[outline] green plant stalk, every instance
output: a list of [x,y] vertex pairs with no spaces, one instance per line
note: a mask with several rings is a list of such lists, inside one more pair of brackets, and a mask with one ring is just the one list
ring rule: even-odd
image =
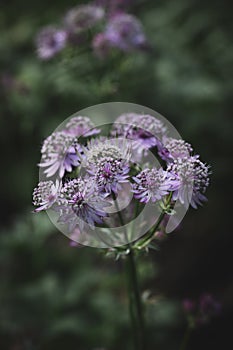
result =
[[192,331],[192,328],[189,326],[188,326],[186,331],[182,340],[181,345],[179,349],[180,350],[185,350],[187,347],[187,345],[189,341]]
[[125,266],[126,264],[126,275],[128,286],[129,308],[132,326],[134,343],[135,347],[135,350],[145,350],[146,348],[145,330],[144,323],[144,318],[142,305],[141,296],[138,283],[138,279],[136,266],[134,250],[130,247],[129,253],[126,257]]

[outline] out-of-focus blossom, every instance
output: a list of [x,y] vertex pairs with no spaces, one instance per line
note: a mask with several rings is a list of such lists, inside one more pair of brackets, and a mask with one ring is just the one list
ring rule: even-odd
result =
[[200,314],[201,314],[200,318],[203,322],[208,321],[209,318],[213,316],[218,315],[221,311],[221,305],[211,294],[205,293],[206,294],[202,294],[199,301]]
[[45,167],[46,169],[44,172],[49,178],[58,172],[59,177],[62,178],[66,172],[71,172],[73,166],[78,166],[80,163],[80,159],[78,155],[80,152],[81,147],[75,140],[75,138],[69,135],[62,131],[58,131],[60,132],[55,132],[45,139],[41,151],[42,155],[41,162],[39,165],[41,167]]
[[37,207],[33,212],[37,212],[51,208],[57,200],[60,192],[61,187],[61,183],[57,180],[55,184],[51,181],[45,181],[39,182],[38,186],[34,189],[33,194],[33,205]]
[[143,30],[142,26],[140,22],[137,18],[132,15],[121,13],[123,14],[118,14],[110,19],[104,32],[107,39],[111,46],[115,47],[123,51],[128,52],[140,49],[144,49],[148,46],[146,37]]
[[67,224],[69,232],[71,233],[77,228],[83,229],[85,223],[89,224],[90,226],[94,228],[95,223],[100,224],[103,222],[103,218],[107,216],[107,215],[104,209],[109,204],[98,194],[95,182],[88,178],[83,179],[80,177],[66,182],[61,190],[62,203],[59,208],[60,215],[58,222],[62,224]]
[[196,303],[192,300],[187,298],[185,299],[184,299],[182,303],[184,311],[188,313],[192,312],[194,311],[196,307]]
[[95,54],[100,58],[105,58],[108,56],[110,49],[110,43],[105,33],[98,33],[98,34],[94,36],[92,43],[92,47]]
[[105,13],[103,7],[94,5],[81,5],[69,10],[64,19],[65,26],[67,30],[69,33],[78,34],[83,31],[89,29],[94,26],[100,21],[104,18]]
[[74,137],[78,137],[82,136],[83,137],[87,137],[92,136],[97,134],[102,130],[95,128],[95,127],[94,123],[87,117],[83,116],[76,116],[72,118],[71,118],[65,127],[65,132]]
[[40,59],[47,60],[54,56],[63,49],[66,45],[67,37],[67,33],[65,30],[56,28],[51,26],[42,29],[38,34],[36,40],[37,53]]
[[173,199],[176,200],[178,199],[181,203],[186,205],[187,207],[190,203],[193,208],[197,209],[197,205],[202,205],[202,202],[208,201],[204,194],[205,193],[210,181],[209,178],[210,173],[209,166],[200,161],[198,156],[193,156],[191,157],[187,157],[175,159],[173,163],[168,166],[168,171],[178,176],[180,183],[179,189],[174,193]]
[[155,202],[160,200],[170,192],[176,190],[179,186],[179,180],[161,168],[159,170],[155,169],[146,169],[141,172],[133,178],[135,182],[133,186],[134,197],[144,204],[150,201]]
[[213,317],[219,315],[220,312],[222,307],[220,303],[214,298],[212,294],[205,293],[200,296],[199,300],[188,299],[184,299],[182,303],[183,304],[183,308],[188,317],[188,320],[191,327],[197,327],[209,322]]

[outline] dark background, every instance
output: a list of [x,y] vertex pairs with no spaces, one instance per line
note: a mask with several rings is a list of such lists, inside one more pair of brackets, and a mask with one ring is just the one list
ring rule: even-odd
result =
[[198,298],[204,292],[212,294],[222,305],[222,312],[209,323],[194,331],[186,349],[230,349],[232,341],[232,296],[233,292],[232,273],[232,205],[231,201],[232,177],[233,80],[232,75],[233,52],[232,37],[232,9],[230,1],[167,0],[135,1],[130,10],[141,19],[153,51],[146,53],[120,54],[103,61],[98,60],[90,51],[84,52],[78,49],[65,51],[49,62],[41,62],[36,56],[34,42],[37,31],[45,25],[58,23],[66,10],[79,2],[61,0],[52,2],[42,0],[37,2],[11,0],[1,3],[0,22],[0,100],[1,185],[0,286],[0,350],[68,349],[109,349],[131,349],[125,282],[122,264],[106,258],[94,248],[70,248],[68,239],[55,230],[45,213],[37,215],[32,214],[31,193],[38,180],[38,170],[36,166],[40,158],[41,141],[59,124],[71,114],[83,108],[99,103],[114,101],[132,102],[150,107],[164,115],[212,168],[211,184],[207,194],[209,202],[203,207],[197,210],[190,209],[178,231],[170,234],[169,238],[160,244],[161,250],[140,258],[139,263],[142,290],[150,291],[151,298],[148,304],[148,329],[149,349],[178,349],[186,324],[181,304],[185,297]]

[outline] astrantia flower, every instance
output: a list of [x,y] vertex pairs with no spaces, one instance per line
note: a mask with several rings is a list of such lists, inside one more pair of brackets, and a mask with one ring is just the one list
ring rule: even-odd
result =
[[132,146],[136,151],[138,153],[139,157],[149,149],[157,145],[159,141],[166,135],[167,130],[164,124],[159,120],[150,115],[144,114],[128,113],[122,115],[117,118],[113,126],[111,133],[114,136],[122,137],[130,139],[134,141]]
[[118,139],[109,139],[102,137],[97,139],[93,139],[88,142],[87,147],[83,149],[84,155],[82,162],[83,167],[91,168],[95,167],[104,159],[109,158],[117,160],[124,160],[129,161],[131,153],[130,152],[130,145],[126,142],[128,141],[120,138]]
[[123,183],[128,182],[128,177],[129,177],[128,173],[130,168],[127,163],[124,159],[115,159],[111,157],[102,157],[98,162],[93,168],[88,169],[89,174],[93,175],[95,181],[97,185],[99,191],[106,196],[111,194],[113,192],[116,194],[122,188],[121,185]]
[[55,184],[51,181],[41,181],[43,182],[39,182],[38,186],[34,189],[33,194],[33,205],[37,207],[34,211],[37,212],[44,210],[46,210],[53,206],[54,203],[56,202],[59,195],[60,190],[61,186],[61,183],[57,180]]
[[191,145],[183,140],[165,137],[164,139],[163,137],[163,142],[158,142],[157,146],[158,148],[158,153],[162,159],[169,162],[175,160],[173,159],[183,158],[191,156],[193,149]]
[[67,224],[70,232],[72,232],[77,226],[82,229],[85,222],[93,228],[95,223],[100,224],[103,222],[103,218],[107,216],[104,208],[109,204],[97,193],[95,183],[91,179],[87,178],[87,179],[78,178],[69,181],[65,183],[61,191],[62,203],[59,209],[60,211],[60,216],[58,222],[63,224]]
[[48,168],[44,172],[49,178],[58,172],[60,179],[64,176],[65,171],[71,172],[73,166],[77,166],[81,163],[78,154],[77,156],[78,150],[80,153],[81,146],[77,143],[73,137],[61,131],[52,133],[49,137],[45,139],[41,151],[42,155],[41,162],[38,166]]
[[161,168],[159,170],[155,169],[146,169],[141,172],[135,177],[133,177],[134,181],[133,187],[134,197],[140,200],[140,202],[145,203],[149,202],[150,200],[153,202],[160,200],[171,191],[176,190],[179,186],[179,182],[177,178]]
[[94,124],[88,117],[82,116],[76,116],[72,118],[71,118],[67,124],[66,125],[65,130],[66,132],[74,137],[79,137],[81,136],[86,137],[94,135],[99,133],[100,131],[100,129],[96,129]]
[[199,160],[198,156],[194,156],[190,157],[187,157],[175,159],[173,163],[168,166],[168,171],[178,176],[180,183],[179,189],[174,193],[174,200],[178,199],[181,203],[186,205],[187,207],[190,203],[192,207],[196,209],[197,205],[201,205],[203,201],[207,201],[207,200],[204,194],[205,193],[210,181],[209,178],[210,173],[209,166],[205,164]]
[[37,51],[39,58],[46,60],[51,58],[64,48],[66,44],[67,34],[65,30],[59,29],[54,28],[49,26],[42,29],[37,36],[36,41]]
[[66,15],[64,20],[65,24],[66,27],[68,31],[75,34],[79,34],[81,31],[86,30],[92,27],[98,23],[99,21],[103,19],[105,13],[103,8],[99,6],[91,5],[82,5],[74,8],[69,11]]
[[147,45],[147,41],[141,24],[137,18],[131,15],[123,13],[122,14],[118,14],[109,20],[105,32],[106,36],[113,47],[116,47],[125,52],[132,51],[136,49],[144,49]]
[[92,43],[92,47],[95,54],[100,58],[106,58],[110,50],[111,45],[105,33],[99,33],[95,36],[94,37]]

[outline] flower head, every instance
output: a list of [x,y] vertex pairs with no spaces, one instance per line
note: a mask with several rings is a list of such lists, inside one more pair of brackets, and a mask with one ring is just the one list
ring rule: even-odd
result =
[[72,171],[72,166],[77,166],[81,163],[77,152],[80,151],[81,147],[75,140],[73,137],[62,131],[57,131],[59,132],[55,132],[45,139],[41,151],[42,155],[41,162],[38,166],[48,168],[44,172],[49,178],[58,172],[60,178],[64,177],[65,171],[70,172]]
[[190,157],[187,157],[175,159],[168,167],[168,170],[172,173],[177,175],[179,179],[180,183],[179,189],[174,193],[174,200],[178,199],[181,203],[186,205],[187,207],[190,203],[192,207],[196,209],[197,205],[201,205],[203,201],[207,201],[207,200],[204,194],[205,193],[210,181],[209,178],[210,173],[209,166],[200,161],[199,156],[194,156]]
[[155,169],[146,169],[140,172],[137,176],[133,178],[135,182],[133,186],[134,197],[143,203],[147,203],[151,200],[153,202],[160,200],[171,191],[173,191],[177,189],[179,185],[179,182],[177,178],[161,168],[159,170]]
[[121,188],[121,184],[127,182],[129,177],[128,173],[130,168],[127,163],[124,159],[115,159],[111,157],[102,157],[94,167],[88,170],[89,174],[93,175],[98,188],[99,192],[105,195],[105,196],[109,195],[113,192],[116,194]]
[[107,216],[107,215],[104,209],[108,204],[102,197],[98,195],[94,181],[88,178],[82,179],[81,177],[76,179],[71,180],[64,184],[63,188],[61,190],[62,204],[59,209],[60,209],[60,216],[58,221],[63,224],[68,224],[69,230],[71,233],[77,226],[82,229],[84,225],[84,222],[88,224],[93,228],[95,223],[100,224],[103,222],[103,218]]
[[100,20],[102,20],[105,14],[103,8],[99,6],[93,5],[80,5],[70,10],[66,15],[64,20],[65,24],[66,27],[68,31],[74,34],[78,34],[84,30],[86,30],[92,27],[97,24]]
[[46,60],[51,58],[64,48],[66,44],[67,34],[65,30],[59,29],[50,26],[42,29],[38,34],[36,40],[37,51],[39,58]]
[[111,18],[108,23],[105,32],[105,34],[111,44],[111,46],[116,47],[125,52],[132,51],[136,49],[141,49],[147,46],[147,41],[141,24],[137,18],[132,15],[129,15],[124,13],[120,13]]
[[108,55],[111,46],[109,41],[105,33],[99,33],[95,35],[92,42],[92,47],[95,54],[100,58],[104,59]]
[[137,151],[139,158],[143,153],[147,153],[147,150],[157,145],[160,139],[162,139],[165,135],[167,130],[164,124],[159,120],[150,115],[145,114],[127,113],[128,114],[123,114],[117,118],[113,126],[111,133],[114,137],[115,136],[126,138],[133,140],[132,147]]
[[126,140],[120,138],[118,139],[108,139],[104,137],[100,137],[102,138],[93,139],[88,142],[87,146],[84,150],[83,165],[88,168],[92,168],[96,166],[104,159],[109,158],[117,160],[125,159],[129,163],[131,153],[130,152],[130,147]]
[[158,149],[158,153],[162,159],[166,161],[171,162],[175,159],[179,158],[183,158],[191,156],[193,150],[192,146],[188,143],[181,139],[177,139],[165,137],[163,140],[163,142],[159,142],[157,145]]
[[100,129],[96,129],[94,124],[88,117],[82,116],[76,116],[72,118],[71,118],[66,125],[65,130],[67,133],[74,137],[81,137],[79,136],[88,137],[97,134],[100,132]]
[[37,207],[34,211],[37,212],[51,208],[56,201],[57,201],[60,191],[61,185],[59,181],[56,181],[55,185],[52,181],[41,181],[43,182],[39,182],[38,186],[34,189],[33,194],[33,205]]

